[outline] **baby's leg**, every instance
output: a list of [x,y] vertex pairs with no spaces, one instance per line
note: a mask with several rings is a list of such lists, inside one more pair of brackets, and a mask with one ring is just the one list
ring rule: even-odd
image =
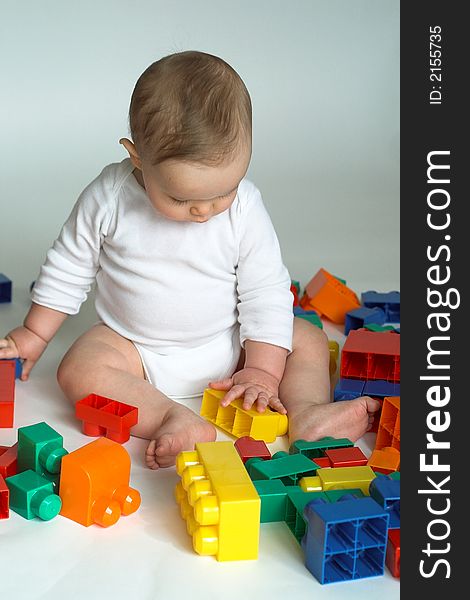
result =
[[151,440],[146,453],[146,465],[153,469],[174,464],[176,455],[182,450],[191,450],[196,442],[214,440],[216,436],[214,427],[202,419],[192,411],[184,406],[173,401],[145,380],[140,357],[134,345],[128,340],[104,325],[96,325],[78,339],[65,355],[59,367],[57,375],[59,384],[67,398],[74,403],[90,393],[95,393],[139,408],[139,422],[130,430],[133,435]]
[[372,425],[374,412],[378,410],[380,403],[368,397],[362,397],[350,401],[330,403],[329,350],[326,336],[323,331],[302,319],[294,318],[293,352],[288,356],[284,375],[280,385],[280,398],[287,409],[289,420],[289,443],[299,439],[311,441],[327,436],[339,438],[345,437],[355,441],[363,435]]

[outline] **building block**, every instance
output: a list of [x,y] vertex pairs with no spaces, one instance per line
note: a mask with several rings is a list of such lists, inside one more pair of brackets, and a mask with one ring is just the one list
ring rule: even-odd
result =
[[300,286],[300,282],[296,280],[291,280],[291,286],[296,290],[297,294],[301,295],[300,294],[301,289]]
[[382,325],[385,321],[385,314],[383,310],[377,307],[373,308],[360,307],[346,313],[344,334],[347,336],[351,330],[354,330],[365,327],[369,324],[375,324]]
[[269,443],[275,441],[276,437],[287,433],[288,425],[288,420],[287,416],[271,410],[268,406],[262,414],[256,408],[242,409],[243,398],[238,398],[225,408],[219,404],[226,392],[207,388],[204,392],[200,411],[200,415],[213,424],[230,434],[238,438],[246,436]]
[[0,519],[5,519],[9,517],[9,490],[2,475],[0,473]]
[[15,365],[15,379],[19,379],[21,377],[22,371],[22,361],[19,357],[14,359],[0,359],[0,362],[13,362]]
[[300,306],[294,306],[293,313],[294,311],[294,316],[306,320],[321,329],[323,329],[323,324],[319,316],[315,310],[306,310]]
[[17,443],[11,447],[5,446],[0,446],[0,475],[6,478],[16,474],[18,472],[17,467],[17,461],[18,443]]
[[380,450],[386,447],[392,447],[399,451],[400,449],[400,397],[396,396],[385,397],[383,402],[380,420],[377,435],[375,447],[376,450]]
[[388,513],[390,518],[389,527],[391,529],[400,529],[400,480],[394,480],[384,475],[376,477],[370,484],[369,493],[372,498]]
[[192,536],[194,550],[201,555],[214,555],[218,561],[247,560],[256,559],[258,554],[261,500],[236,450],[231,442],[208,442],[196,444],[194,451],[181,452],[176,458],[176,471],[181,478],[175,489],[175,496],[186,524],[188,533]]
[[382,333],[387,332],[396,332],[396,330],[393,326],[389,325],[382,325],[375,323],[369,323],[364,325],[365,329],[370,331]]
[[334,400],[335,402],[339,401],[350,400],[357,398],[363,395],[363,391],[365,386],[365,381],[358,379],[340,378],[337,383],[334,390]]
[[334,448],[345,448],[354,446],[353,442],[346,438],[337,439],[332,437],[326,437],[316,441],[297,440],[290,445],[289,452],[291,454],[301,453],[311,459],[315,459],[324,456],[326,450]]
[[286,514],[287,488],[280,479],[272,479],[270,480],[254,480],[253,484],[260,498],[261,502],[260,523],[271,522],[284,521]]
[[335,504],[328,504],[321,500],[313,500],[304,508],[304,516],[309,525],[302,541],[306,559],[306,567],[317,579],[322,584],[366,578],[383,574],[384,570],[388,523],[389,518],[386,512],[371,498],[355,498],[351,496],[345,496]]
[[97,524],[106,527],[113,525],[118,521],[121,515],[129,515],[133,513],[139,508],[141,501],[140,494],[136,489],[129,487],[131,461],[128,453],[120,444],[109,439],[102,437],[64,456],[62,461],[59,494],[62,500],[62,515],[87,527],[93,524]]
[[14,408],[15,386],[15,362],[11,360],[2,360],[0,363],[0,428],[9,428],[13,427],[14,419]]
[[12,298],[12,281],[7,277],[4,274],[0,273],[0,303],[4,303],[11,302]]
[[299,306],[299,292],[296,286],[295,286],[293,282],[290,287],[290,290],[293,295],[293,305],[294,307]]
[[298,480],[303,477],[314,476],[318,468],[316,464],[305,456],[298,454],[288,454],[287,452],[279,451],[273,455],[272,460],[266,461],[257,458],[249,459],[245,466],[252,480],[263,479],[279,479],[287,486],[297,485]]
[[130,437],[130,428],[138,423],[138,408],[95,394],[91,394],[75,403],[75,416],[82,421],[82,430],[85,435],[96,437],[99,436],[104,436],[118,443],[124,443],[128,441]]
[[363,395],[371,396],[377,399],[383,399],[388,396],[400,396],[400,383],[396,383],[382,380],[371,380],[365,382],[363,391]]
[[56,486],[58,482],[62,459],[68,453],[63,447],[63,437],[45,422],[41,422],[36,424],[19,428],[18,431],[18,457],[17,468],[20,473],[27,470],[32,470],[52,482]]
[[357,498],[361,498],[366,497],[360,488],[353,488],[351,489],[339,489],[329,490],[323,493],[331,504],[332,503],[336,502],[342,499],[343,497],[351,495]]
[[377,307],[382,309],[385,313],[385,322],[396,323],[400,323],[400,292],[396,291],[392,291],[387,293],[383,293],[374,291],[368,291],[361,294],[361,303],[368,308],[373,308]]
[[367,464],[367,458],[359,447],[353,447],[351,448],[339,448],[327,450],[325,453],[330,461],[333,468],[343,467],[366,466]]
[[241,458],[244,465],[248,459],[257,457],[266,460],[271,459],[271,453],[263,440],[256,440],[248,436],[244,436],[235,441],[234,445]]
[[400,578],[400,529],[389,529],[388,536],[388,540],[386,552],[386,564],[393,577]]
[[347,312],[360,307],[359,299],[353,291],[335,277],[322,268],[317,273],[306,286],[304,295],[300,301],[300,305],[306,310],[313,309],[318,312],[319,316],[325,315],[327,318],[336,323],[344,323]]
[[312,459],[319,468],[331,468],[332,466],[330,459],[326,456],[322,456],[324,457],[318,457],[313,460],[314,459]]
[[364,495],[369,495],[369,489],[371,481],[377,476],[370,466],[358,466],[354,467],[342,467],[322,469],[317,470],[316,476],[303,477],[298,484],[305,491],[327,491],[337,489],[345,489],[360,488]]
[[367,380],[384,380],[398,383],[400,379],[400,336],[393,333],[377,333],[363,329],[350,331],[343,347],[340,371],[340,377]]
[[339,354],[339,345],[337,341],[333,340],[329,340],[328,342],[330,355],[329,368],[330,377],[334,375],[337,369],[337,366]]
[[310,502],[315,499],[322,499],[327,502],[329,501],[323,492],[305,492],[297,486],[288,486],[287,489],[286,514],[284,520],[296,539],[300,543],[306,531],[307,524],[304,517],[304,507]]
[[10,509],[16,512],[28,520],[38,517],[43,520],[49,520],[55,517],[59,512],[62,504],[59,496],[54,493],[53,483],[32,470],[27,470],[7,478],[5,481],[10,491]]
[[400,452],[396,449],[392,447],[386,447],[379,450],[373,450],[373,451],[368,461],[368,465],[375,471],[387,475],[394,471],[400,470]]

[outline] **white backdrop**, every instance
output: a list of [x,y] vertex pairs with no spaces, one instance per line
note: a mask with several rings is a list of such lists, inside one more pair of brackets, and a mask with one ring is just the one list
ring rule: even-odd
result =
[[254,153],[248,176],[259,186],[280,238],[285,261],[293,277],[305,284],[320,266],[346,279],[356,291],[399,289],[399,0],[298,0],[288,3],[277,0],[238,1],[210,0],[168,2],[160,0],[83,0],[79,3],[50,0],[3,3],[0,22],[1,148],[0,269],[22,288],[34,279],[46,253],[81,190],[109,163],[121,160],[126,155],[117,140],[128,133],[127,112],[132,90],[139,75],[153,61],[173,51],[196,49],[220,55],[239,72],[251,93],[254,110]]

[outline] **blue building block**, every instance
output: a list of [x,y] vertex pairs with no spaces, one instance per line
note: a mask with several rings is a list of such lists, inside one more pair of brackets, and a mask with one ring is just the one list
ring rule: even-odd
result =
[[349,580],[355,580],[374,576],[383,575],[387,542],[389,514],[371,498],[355,498],[351,495],[347,495],[334,504],[328,504],[321,500],[314,500],[307,504],[304,510],[304,517],[308,524],[307,530],[302,540],[302,546],[305,553],[307,569],[323,584]]
[[371,482],[369,489],[370,495],[389,515],[390,518],[389,529],[400,529],[400,479],[396,480],[384,475],[380,475]]
[[374,308],[360,307],[346,313],[344,334],[347,336],[351,330],[355,330],[364,327],[364,325],[371,323],[382,325],[385,321],[385,313],[381,308],[375,307]]
[[365,381],[357,379],[340,378],[337,383],[334,390],[334,401],[352,400],[363,395],[363,391],[365,386]]
[[12,281],[7,277],[4,274],[0,273],[0,303],[4,303],[11,302],[12,298]]
[[384,380],[372,380],[370,381],[366,381],[363,391],[363,395],[371,396],[378,398],[382,398],[394,396],[400,396],[400,384],[398,383],[389,382]]
[[385,313],[385,322],[398,323],[400,322],[400,292],[396,291],[392,291],[387,293],[382,293],[374,291],[368,291],[361,294],[361,304],[368,308],[373,308],[377,307],[382,309]]
[[21,359],[17,358],[15,359],[0,359],[0,361],[14,361],[15,363],[15,378],[18,379],[21,377],[22,371],[22,363]]

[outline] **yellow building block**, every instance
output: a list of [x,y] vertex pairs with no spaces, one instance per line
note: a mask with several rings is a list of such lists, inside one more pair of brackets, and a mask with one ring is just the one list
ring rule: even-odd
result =
[[336,372],[339,353],[339,345],[337,341],[333,340],[329,340],[328,344],[329,344],[330,359],[329,362],[329,371],[331,377]]
[[260,413],[256,408],[242,409],[243,398],[236,399],[228,407],[221,407],[220,400],[224,397],[226,392],[207,388],[204,392],[201,406],[200,415],[223,430],[238,438],[245,436],[249,436],[257,440],[262,440],[268,443],[275,441],[277,436],[286,435],[288,428],[288,420],[287,416],[274,411],[267,407],[264,413]]
[[370,483],[376,476],[371,467],[367,466],[358,466],[354,467],[344,467],[317,469],[317,475],[313,477],[305,477],[300,480],[299,485],[305,491],[325,491],[337,489],[346,489],[359,488],[365,495],[369,495],[369,487]]
[[181,452],[176,458],[176,470],[181,479],[175,487],[175,497],[180,507],[182,517],[186,520],[188,534],[192,535],[194,551],[202,555],[215,555],[218,561],[254,559],[258,557],[261,500],[249,476],[237,451],[231,442],[197,443],[195,451]]

